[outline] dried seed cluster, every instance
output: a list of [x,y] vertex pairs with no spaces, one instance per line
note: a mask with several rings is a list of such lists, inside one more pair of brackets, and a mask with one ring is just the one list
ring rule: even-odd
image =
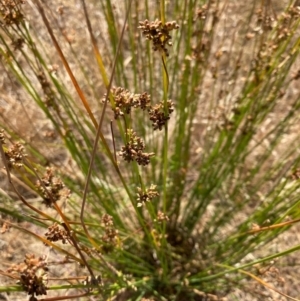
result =
[[22,38],[16,38],[18,39],[14,39],[12,43],[13,47],[15,51],[18,50],[20,50],[23,46],[25,42],[26,41]]
[[[116,120],[119,116],[123,116],[125,114],[130,114],[132,108],[140,108],[147,111],[149,115],[149,118],[152,123],[153,130],[161,130],[166,123],[170,119],[170,115],[174,110],[174,105],[172,101],[168,100],[166,104],[167,108],[165,109],[164,101],[151,107],[150,100],[150,95],[146,93],[138,94],[132,94],[127,90],[120,87],[116,88],[113,88],[112,92],[114,96],[115,100],[115,108],[113,109]],[[127,143],[123,146],[118,154],[120,156],[127,162],[136,161],[140,165],[144,166],[148,165],[152,156],[154,156],[154,153],[144,153],[145,144],[142,138],[138,137],[132,129],[128,129],[126,133],[126,137]]]
[[47,281],[47,273],[48,269],[47,267],[47,263],[43,257],[36,258],[33,254],[26,254],[24,262],[16,265],[16,263],[7,270],[8,273],[17,274],[20,278],[19,282],[28,293],[31,297],[30,300],[37,300],[34,296],[43,295],[47,294],[46,288],[47,289],[46,285]]
[[169,221],[169,217],[164,213],[162,211],[158,211],[156,221],[158,222],[167,221],[165,222]]
[[23,166],[23,158],[27,156],[24,153],[24,146],[20,143],[15,143],[17,144],[13,144],[8,150],[4,150],[5,156],[8,162],[8,166],[11,168],[12,167],[17,167],[19,168]]
[[145,145],[143,139],[137,136],[135,132],[131,129],[128,129],[126,133],[127,142],[125,146],[122,147],[120,152],[119,153],[120,156],[127,162],[135,161],[140,165],[145,166],[149,164],[150,160],[151,157],[154,156],[154,153],[147,153],[143,152],[145,148]]
[[207,65],[212,61],[207,58],[211,52],[212,44],[212,39],[209,37],[214,30],[219,19],[219,9],[217,4],[214,0],[213,2],[209,2],[209,5],[205,4],[201,6],[196,10],[194,22],[195,26],[194,30],[192,34],[194,40],[191,46],[192,51],[192,58],[202,64]]
[[138,28],[142,30],[143,35],[149,40],[152,41],[154,51],[160,51],[161,53],[165,53],[166,56],[169,56],[169,53],[167,47],[172,45],[170,32],[175,29],[179,29],[179,26],[175,21],[167,22],[164,25],[161,20],[157,20],[150,22],[146,19],[145,21],[141,21],[139,22],[139,26]]
[[[259,10],[256,12],[257,18],[257,22],[260,26],[260,31],[253,31],[253,34],[260,34],[273,30],[271,39],[267,39],[262,45],[252,63],[253,67],[252,68],[256,75],[256,81],[260,81],[263,75],[270,70],[272,71],[272,68],[274,57],[278,58],[275,54],[282,45],[282,42],[288,39],[294,31],[294,27],[298,26],[298,22],[300,15],[300,7],[291,7],[290,9],[280,15],[277,21],[272,17],[268,16],[268,12],[263,11]],[[280,57],[283,62],[285,58],[283,55]],[[274,74],[277,70],[273,70]]]
[[59,227],[60,226],[56,223],[54,223],[54,224],[48,227],[48,231],[45,234],[46,239],[52,242],[61,241],[62,241],[63,244],[66,244],[69,240],[69,236],[66,230]]
[[115,119],[117,119],[121,116],[123,116],[126,114],[130,114],[132,108],[141,108],[144,112],[146,109],[149,115],[149,118],[152,122],[153,129],[155,130],[159,129],[160,131],[166,123],[170,118],[170,114],[174,111],[174,103],[170,100],[167,101],[167,113],[165,113],[163,101],[153,106],[150,105],[151,100],[150,95],[145,92],[141,94],[134,94],[125,89],[121,87],[115,87],[111,90],[115,100],[115,108],[113,108],[114,114]]
[[156,188],[157,188],[157,186],[152,184],[151,185],[150,187],[143,190],[142,188],[138,187],[137,190],[137,207],[140,207],[144,205],[146,203],[144,202],[149,202],[153,199],[159,196],[159,194]]
[[55,109],[57,111],[59,111],[59,108],[57,104],[55,94],[52,89],[51,86],[51,85],[44,72],[42,71],[40,71],[37,75],[37,79],[38,79],[40,83],[45,96],[44,97],[44,102],[47,107]]
[[[130,114],[132,108],[140,108],[143,110],[149,109],[150,105],[150,95],[145,92],[141,94],[135,94],[128,91],[128,90],[121,87],[113,87],[111,93],[113,94],[115,102],[115,108],[113,108],[114,114],[115,119],[117,119],[121,116],[123,116],[126,114]],[[104,96],[103,101],[105,100],[106,96]]]
[[24,15],[21,13],[20,9],[20,5],[24,4],[26,0],[2,0],[0,4],[0,13],[2,17],[2,21],[1,23],[7,26],[17,25],[24,19]]
[[262,26],[264,30],[272,30],[272,29],[274,26],[275,19],[269,15],[265,13],[266,12],[262,9],[258,9],[256,12],[257,20],[257,25]]
[[101,220],[101,221],[104,226],[105,233],[104,234],[102,237],[103,247],[102,245],[102,250],[106,253],[111,252],[117,244],[118,242],[118,231],[115,229],[112,217],[106,214],[104,214]]
[[209,5],[205,4],[203,5],[198,9],[196,13],[197,17],[198,18],[202,20],[206,20],[207,19],[208,11],[208,6]]
[[46,174],[41,178],[41,182],[37,180],[37,184],[36,186],[38,190],[41,194],[43,198],[43,203],[48,207],[50,207],[63,196],[68,197],[69,197],[70,193],[70,191],[68,191],[64,190],[64,185],[61,180],[57,177],[54,176],[52,168],[47,168],[46,170]]
[[174,105],[172,101],[168,99],[167,104],[167,113],[165,113],[164,108],[164,104],[163,102],[159,102],[161,103],[155,105],[148,110],[150,118],[150,119],[152,122],[153,131],[158,129],[161,130],[166,123],[170,118],[170,114],[174,111]]

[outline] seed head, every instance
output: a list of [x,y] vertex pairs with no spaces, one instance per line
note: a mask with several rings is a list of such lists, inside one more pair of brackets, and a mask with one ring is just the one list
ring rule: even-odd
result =
[[22,13],[20,9],[20,5],[25,3],[25,1],[23,0],[2,0],[0,4],[0,14],[2,18],[4,25],[9,26],[17,25],[24,19],[24,15]]
[[145,149],[145,145],[143,139],[137,136],[135,132],[131,129],[128,129],[126,134],[127,138],[127,143],[122,147],[120,152],[119,153],[120,156],[127,162],[135,161],[140,165],[144,166],[149,164],[150,162],[150,158],[155,154],[153,153],[146,153],[142,151]]
[[156,188],[158,187],[152,183],[151,185],[148,189],[147,187],[144,191],[142,188],[138,187],[137,190],[137,207],[140,207],[144,205],[146,203],[144,202],[149,202],[153,199],[159,196],[159,194]]
[[164,106],[163,102],[161,102],[158,104],[153,106],[149,109],[148,110],[149,115],[152,122],[153,130],[157,130],[157,129],[161,130],[166,123],[170,118],[170,114],[174,111],[174,105],[172,101],[168,99],[167,104],[167,109],[168,111],[167,115],[164,111]]
[[8,162],[8,165],[11,169],[11,167],[15,167],[19,168],[23,166],[23,158],[27,155],[25,154],[24,153],[24,146],[20,143],[15,143],[17,144],[13,144],[8,150],[4,150],[5,155]]
[[104,214],[101,220],[104,225],[104,229],[105,233],[102,236],[102,243],[103,241],[102,250],[106,253],[108,253],[112,251],[118,243],[119,240],[118,235],[118,230],[115,229],[112,217],[106,214]]
[[175,29],[179,29],[179,26],[175,21],[167,22],[164,24],[159,20],[158,19],[153,22],[149,22],[148,20],[138,22],[140,26],[138,28],[142,30],[143,35],[149,40],[152,41],[154,51],[159,51],[166,54],[166,56],[170,56],[168,50],[165,46],[170,46],[172,45],[170,32]]
[[41,194],[43,198],[43,203],[45,203],[47,207],[50,207],[57,201],[62,197],[64,197],[68,198],[70,194],[70,191],[64,189],[65,187],[63,183],[60,178],[54,176],[53,169],[51,168],[47,168],[46,171],[45,175],[41,178],[41,181],[37,181],[36,187]]
[[[115,107],[113,108],[114,114],[115,119],[117,119],[121,116],[127,115],[131,113],[131,109],[134,108],[140,108],[143,110],[145,110],[149,108],[151,99],[149,94],[145,92],[141,94],[136,94],[132,93],[128,90],[121,87],[113,87],[111,91],[112,94],[114,98],[115,103]],[[106,97],[104,95],[103,101],[104,101]]]
[[46,239],[52,242],[61,241],[62,241],[63,244],[65,244],[68,242],[69,238],[69,236],[65,229],[60,228],[58,224],[56,223],[54,223],[54,224],[48,227],[48,231],[45,234]]
[[7,271],[8,273],[17,274],[19,277],[19,282],[28,293],[31,297],[31,300],[34,300],[34,295],[38,296],[39,295],[46,295],[47,293],[46,289],[47,289],[46,285],[47,281],[47,272],[48,270],[47,263],[44,257],[37,258],[32,254],[26,254],[24,262],[19,264],[15,264],[10,267]]

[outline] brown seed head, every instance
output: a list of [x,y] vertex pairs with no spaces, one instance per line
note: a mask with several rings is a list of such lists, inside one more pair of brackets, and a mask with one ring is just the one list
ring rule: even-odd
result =
[[[131,109],[134,108],[140,108],[143,110],[149,109],[150,105],[150,96],[149,94],[145,92],[141,94],[136,94],[132,93],[128,90],[121,87],[113,87],[111,91],[111,92],[114,97],[115,103],[115,107],[113,108],[114,114],[115,119],[117,119],[121,116],[127,115],[131,113]],[[102,101],[104,101],[106,97],[105,95]]]
[[34,295],[38,296],[39,295],[46,295],[47,293],[46,289],[47,289],[46,285],[47,281],[47,273],[48,269],[47,267],[47,263],[43,257],[36,258],[33,254],[25,254],[25,258],[23,263],[17,264],[12,265],[7,271],[9,273],[15,274],[19,276],[19,282],[28,293],[30,296],[31,294],[34,299]]
[[174,105],[172,101],[168,99],[167,104],[167,109],[168,111],[167,115],[164,111],[164,106],[163,102],[161,102],[158,104],[153,106],[149,109],[148,110],[149,115],[152,122],[153,130],[157,130],[157,129],[161,130],[166,123],[170,118],[170,114],[174,111]]
[[36,186],[43,198],[43,203],[45,203],[47,207],[50,207],[63,196],[63,197],[68,198],[70,194],[70,191],[64,189],[64,185],[60,178],[54,176],[53,169],[51,168],[47,168],[46,171],[45,175],[41,178],[41,182],[39,181],[38,180]]
[[62,241],[63,244],[66,244],[69,240],[69,235],[65,229],[60,228],[58,224],[56,223],[54,223],[54,224],[48,227],[48,231],[45,234],[46,239],[52,242],[61,241]]
[[20,10],[20,6],[26,2],[23,0],[2,0],[0,4],[0,14],[2,18],[2,22],[0,22],[5,24],[3,25],[10,26],[17,25],[24,20],[24,16]]
[[[5,155],[8,162],[8,165],[11,169],[11,167],[15,167],[19,168],[23,166],[23,158],[26,157],[26,154],[24,154],[24,146],[20,143],[15,143],[17,144],[13,144],[8,150],[4,150]],[[4,139],[4,138],[5,137],[1,138]]]
[[159,194],[157,190],[157,186],[152,184],[151,185],[148,189],[147,187],[144,191],[142,188],[138,187],[137,190],[137,206],[140,207],[144,205],[146,203],[144,202],[149,202],[153,199],[159,196]]
[[164,24],[159,20],[158,19],[150,23],[148,20],[142,21],[139,22],[139,26],[138,28],[142,30],[143,35],[149,40],[152,41],[154,51],[159,51],[166,54],[166,56],[170,56],[168,50],[165,46],[170,46],[172,45],[170,32],[175,29],[179,29],[179,26],[175,21],[167,22]]
[[122,147],[120,152],[119,153],[120,156],[127,162],[135,161],[140,165],[144,166],[149,164],[150,162],[150,158],[155,154],[153,153],[146,153],[142,151],[145,149],[145,145],[143,139],[137,136],[135,132],[132,129],[128,129],[126,133],[127,138],[127,142],[125,146]]
[[102,236],[102,243],[103,241],[102,250],[106,253],[108,253],[112,251],[118,243],[119,240],[118,235],[118,230],[115,229],[112,217],[106,214],[104,214],[101,220],[104,225],[104,229],[105,233]]

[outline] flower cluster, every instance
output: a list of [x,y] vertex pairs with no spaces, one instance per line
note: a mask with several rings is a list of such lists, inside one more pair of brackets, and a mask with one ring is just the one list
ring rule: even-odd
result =
[[54,224],[48,227],[48,231],[45,234],[46,239],[52,242],[61,241],[62,241],[63,244],[65,244],[68,242],[69,238],[69,236],[66,230],[60,228],[58,224],[56,223],[54,223]]
[[59,111],[59,107],[56,100],[55,94],[52,89],[51,86],[51,85],[45,74],[41,69],[40,72],[37,73],[37,78],[40,83],[42,89],[44,93],[44,102],[47,107],[55,109],[57,111]]
[[24,147],[21,143],[17,143],[13,145],[7,150],[4,150],[5,156],[7,160],[9,168],[14,167],[18,167],[18,168],[23,166],[23,159],[26,155],[24,153]]
[[[37,185],[36,185],[39,192],[42,195],[43,199],[43,203],[45,203],[47,207],[50,207],[63,196],[68,197],[69,197],[70,192],[63,189],[65,187],[60,178],[54,176],[53,171],[53,169],[49,168],[46,169],[46,173],[41,179],[41,181],[37,181]],[[65,196],[64,192],[66,192]]]
[[207,19],[208,11],[208,5],[206,4],[202,5],[204,6],[200,6],[202,7],[198,9],[196,13],[197,14],[197,18],[202,19],[200,20],[205,20]]
[[150,116],[150,120],[152,121],[153,130],[157,130],[157,129],[161,130],[166,123],[170,118],[170,114],[174,111],[174,105],[172,101],[168,99],[167,104],[167,113],[164,112],[164,106],[163,102],[158,103],[160,104],[155,105],[148,110]]
[[164,213],[162,211],[158,211],[156,220],[154,221],[157,221],[159,223],[163,221],[167,221],[165,222],[169,221],[169,217]]
[[103,236],[102,235],[102,240],[103,244],[102,249],[105,253],[111,252],[117,244],[118,242],[118,232],[114,227],[114,225],[112,217],[106,214],[105,213],[102,217],[101,221],[104,226],[104,230],[105,232]]
[[131,129],[128,129],[126,133],[127,139],[127,141],[126,145],[122,147],[120,152],[119,153],[120,156],[127,162],[135,161],[140,165],[145,166],[149,164],[150,160],[151,157],[154,156],[154,153],[147,153],[143,152],[145,148],[145,144],[142,138],[138,137],[135,132]]
[[179,26],[175,21],[167,22],[164,24],[159,20],[155,20],[154,22],[150,22],[147,20],[143,21],[140,21],[139,24],[141,26],[137,27],[142,30],[143,35],[149,40],[152,41],[154,51],[159,51],[163,53],[167,56],[169,56],[169,54],[168,50],[165,46],[170,46],[172,45],[170,32],[175,29],[179,29]]
[[19,50],[23,48],[25,41],[23,38],[17,38],[13,40],[12,43],[14,50]]
[[18,283],[21,284],[31,297],[30,300],[38,300],[33,296],[44,295],[48,294],[46,290],[47,275],[48,268],[47,267],[47,263],[43,257],[36,258],[33,254],[26,254],[24,262],[16,265],[12,265],[6,272],[19,275],[19,279]]
[[[114,118],[117,119],[121,116],[127,115],[131,113],[131,108],[139,108],[143,110],[148,112],[150,121],[152,121],[152,125],[154,130],[161,130],[166,123],[170,119],[170,115],[174,110],[174,103],[170,100],[167,101],[167,112],[166,112],[163,101],[153,106],[150,103],[151,101],[149,93],[144,92],[141,94],[134,94],[125,89],[121,87],[114,87],[111,92],[114,97],[115,103],[113,110],[114,114]],[[105,98],[104,96],[103,102]]]
[[155,185],[151,184],[151,186],[150,187],[143,190],[142,188],[138,187],[137,190],[137,207],[140,207],[144,205],[146,203],[144,202],[149,202],[154,198],[158,197],[159,195],[159,194],[156,189],[158,187]]
[[20,10],[20,5],[25,3],[25,1],[23,0],[2,0],[0,6],[0,13],[2,17],[3,23],[7,26],[18,25],[24,18],[24,17]]
[[[121,116],[123,116],[126,114],[130,114],[132,108],[140,108],[143,110],[149,109],[150,105],[150,95],[145,92],[141,94],[135,94],[121,87],[116,87],[112,88],[111,92],[114,98],[115,103],[115,107],[113,108],[114,114],[114,118],[117,119]],[[104,96],[103,100],[107,97],[105,96]]]

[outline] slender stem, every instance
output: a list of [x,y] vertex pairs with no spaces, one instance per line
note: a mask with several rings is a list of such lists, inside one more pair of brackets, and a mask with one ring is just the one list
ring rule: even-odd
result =
[[[163,155],[163,211],[165,214],[167,210],[167,190],[168,156],[168,123],[166,122],[164,129]],[[162,60],[163,68],[162,66],[163,86],[163,94],[164,112],[165,116],[169,116],[169,110],[167,100],[168,100],[169,80],[166,61],[166,56],[163,52],[162,56]],[[162,252],[163,280],[166,281],[168,272],[168,268],[167,259],[164,252]],[[165,0],[160,0],[160,10],[161,20],[164,25],[165,21]],[[166,230],[166,223],[163,223],[162,228],[162,248],[163,250],[167,249],[167,244],[165,236]]]
[[[131,0],[128,7],[126,16],[122,31],[121,37],[118,44],[117,51],[113,65],[112,72],[109,84],[107,88],[107,91],[103,109],[97,129],[96,137],[94,143],[90,162],[85,184],[81,209],[80,218],[82,226],[87,236],[93,245],[93,246],[97,248],[97,245],[91,237],[85,224],[84,219],[84,213],[87,195],[89,183],[91,178],[91,175],[99,139],[102,136],[105,141],[105,139],[101,131],[105,113],[107,106],[108,98],[109,96],[117,61],[117,57],[121,47],[122,39],[124,35],[126,25],[130,10]],[[129,189],[123,177],[122,176],[116,161],[115,162],[114,157],[109,150],[109,154],[112,162],[130,198],[131,195]]]

